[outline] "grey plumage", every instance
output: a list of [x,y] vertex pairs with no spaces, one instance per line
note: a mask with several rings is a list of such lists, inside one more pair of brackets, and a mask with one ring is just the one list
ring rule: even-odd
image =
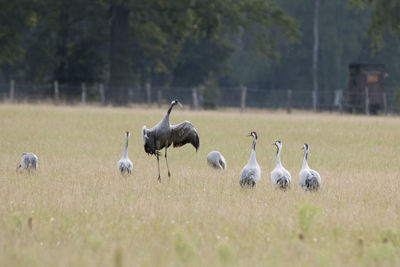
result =
[[250,158],[248,162],[243,168],[240,174],[240,185],[243,187],[256,187],[257,182],[260,180],[261,174],[261,170],[256,160],[256,156],[255,151],[256,141],[258,137],[256,132],[254,131],[248,135],[253,137],[252,151],[251,152]]
[[320,174],[316,171],[312,169],[309,168],[307,161],[307,159],[309,148],[308,144],[304,143],[306,144],[303,145],[304,153],[302,168],[299,173],[299,183],[302,188],[307,191],[318,191],[321,185],[321,178]]
[[176,105],[181,105],[178,100],[173,100],[166,114],[163,118],[157,125],[150,129],[147,129],[145,125],[142,128],[142,135],[144,147],[145,152],[151,155],[155,155],[157,159],[158,165],[158,180],[161,181],[159,162],[160,150],[165,148],[165,157],[168,170],[168,175],[170,178],[170,172],[168,164],[167,155],[167,149],[171,144],[175,147],[179,147],[184,145],[190,143],[195,147],[197,152],[199,145],[199,137],[193,125],[189,121],[185,121],[177,125],[170,125],[169,118],[172,108]]
[[317,191],[319,188],[319,183],[317,177],[313,176],[308,178],[305,180],[305,189],[307,190],[314,191],[312,190]]
[[225,159],[222,154],[218,151],[211,151],[207,156],[207,164],[217,169],[224,170],[226,169],[227,165]]
[[38,167],[38,158],[35,154],[31,153],[23,153],[21,158],[21,162],[20,163],[16,169],[16,171],[23,170],[25,170],[29,172],[34,171],[36,171]]
[[276,159],[276,163],[275,167],[271,173],[271,180],[272,184],[278,188],[283,190],[287,190],[290,185],[291,180],[291,176],[289,172],[283,166],[280,159],[280,154],[282,147],[282,143],[281,141],[277,141],[273,143],[277,148]]
[[125,146],[124,153],[120,160],[118,161],[117,166],[118,171],[122,174],[126,173],[130,175],[133,170],[133,165],[129,158],[128,157],[128,143],[130,134],[128,130],[126,133],[126,141]]

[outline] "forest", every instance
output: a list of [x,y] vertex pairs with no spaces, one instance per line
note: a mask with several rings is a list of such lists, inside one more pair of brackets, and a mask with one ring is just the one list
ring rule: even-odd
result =
[[[127,103],[128,88],[134,86],[143,89],[147,86],[164,88],[175,87],[190,89],[199,86],[214,88],[220,87],[231,88],[243,85],[260,90],[313,90],[313,83],[319,90],[328,91],[347,87],[348,64],[353,63],[384,63],[387,75],[385,86],[388,90],[399,91],[400,81],[400,45],[399,41],[400,17],[400,0],[339,0],[335,1],[313,0],[296,1],[292,0],[177,0],[173,1],[153,0],[72,0],[68,1],[38,0],[0,0],[0,82],[6,84],[11,80],[32,84],[43,84],[55,81],[66,85],[104,83],[107,88],[107,99],[113,103],[123,105]],[[79,94],[78,87],[71,86],[67,93],[72,95]],[[318,30],[318,40],[317,53],[313,53],[315,49],[315,25]],[[314,60],[318,63],[313,73]],[[315,20],[318,6],[318,20]]]

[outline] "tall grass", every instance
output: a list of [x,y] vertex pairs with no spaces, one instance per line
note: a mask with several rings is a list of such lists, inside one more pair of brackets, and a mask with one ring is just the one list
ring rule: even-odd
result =
[[[186,119],[194,124],[200,136],[200,148],[198,153],[189,145],[176,149],[170,148],[168,152],[172,176],[169,180],[164,159],[160,160],[162,183],[157,183],[157,161],[144,152],[140,132],[142,124],[151,127],[161,119],[166,110],[159,110],[37,106],[23,105],[2,105],[0,111],[0,266],[212,266],[239,266],[314,265],[331,266],[400,265],[400,156],[400,125],[397,118],[318,114],[293,114],[289,116],[283,113],[253,112],[242,114],[235,112],[193,112],[176,109],[172,112],[171,123],[178,123]],[[242,190],[239,185],[239,173],[249,158],[252,139],[245,136],[252,130],[257,131],[259,137],[256,150],[257,158],[262,170],[262,178],[256,190]],[[302,145],[306,141],[310,146],[309,165],[322,175],[322,187],[319,193],[305,193],[299,187],[297,178],[302,159]],[[284,145],[281,155],[282,162],[292,175],[292,187],[287,193],[276,190],[271,186],[269,175],[275,163],[275,149],[272,143],[280,139]],[[128,177],[120,176],[115,165],[123,153],[125,130],[131,131],[129,156],[134,165],[133,175]],[[34,175],[15,173],[22,152],[35,152],[39,158],[39,169]],[[205,156],[212,150],[219,150],[227,160],[228,170],[222,172],[208,168]]]

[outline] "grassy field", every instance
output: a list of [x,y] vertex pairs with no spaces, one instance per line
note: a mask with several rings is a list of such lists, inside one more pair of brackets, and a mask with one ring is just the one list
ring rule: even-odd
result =
[[[168,179],[164,157],[160,162],[163,182],[157,183],[157,161],[144,152],[140,133],[142,125],[154,126],[167,110],[132,108],[61,107],[21,105],[1,105],[0,111],[0,266],[269,266],[357,266],[374,265],[400,266],[400,127],[399,118],[300,113],[289,115],[278,112],[249,111],[243,114],[236,112],[193,112],[176,108],[171,114],[171,123],[175,124],[187,119],[195,125],[200,137],[199,151],[188,145],[168,152],[172,178]],[[257,131],[259,137],[256,150],[258,162],[262,170],[262,178],[256,190],[242,190],[239,186],[239,172],[249,159],[252,139],[245,136],[252,130]],[[305,193],[298,187],[298,176],[303,154],[301,148],[304,141],[310,144],[309,165],[322,175],[322,190],[317,193]],[[286,193],[272,188],[269,176],[275,161],[275,147],[271,144],[276,140],[283,141],[282,162],[292,174],[292,188]],[[134,165],[134,175],[122,178],[117,172],[116,164],[123,152],[125,130],[131,131],[129,156]],[[39,171],[33,175],[15,173],[22,152],[35,152],[39,158]],[[206,165],[206,155],[212,150],[220,150],[228,161],[228,171],[217,172]]]

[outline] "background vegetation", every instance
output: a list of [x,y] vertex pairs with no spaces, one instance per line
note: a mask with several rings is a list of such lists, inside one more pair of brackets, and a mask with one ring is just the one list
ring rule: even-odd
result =
[[[109,0],[82,1],[18,0],[12,1],[0,0],[0,81],[8,83],[12,78],[18,82],[47,83],[57,80],[62,84],[72,84],[104,82],[107,86],[108,99],[124,105],[127,101],[128,86],[138,86],[144,89],[146,84],[155,87],[183,87],[189,90],[193,87],[208,84],[227,87],[244,85],[262,90],[311,90],[312,78],[313,20],[314,0],[297,1],[293,0],[215,0],[211,1]],[[384,63],[389,75],[385,82],[388,88],[399,87],[399,41],[398,37],[399,1],[334,0],[320,3],[318,73],[320,90],[333,90],[347,87],[347,70],[349,62]],[[78,94],[79,86],[67,88],[68,94]]]

